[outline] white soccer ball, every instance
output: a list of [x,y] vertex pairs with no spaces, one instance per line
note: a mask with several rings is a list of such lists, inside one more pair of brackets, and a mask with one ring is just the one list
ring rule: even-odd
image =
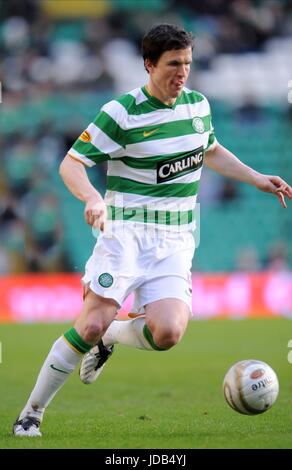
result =
[[243,360],[235,364],[230,368],[225,376],[223,383],[223,389],[225,398],[230,407],[240,413],[248,415],[254,415],[262,413],[268,410],[275,402],[277,398],[279,390],[279,385],[277,376],[274,370],[266,363],[258,360]]

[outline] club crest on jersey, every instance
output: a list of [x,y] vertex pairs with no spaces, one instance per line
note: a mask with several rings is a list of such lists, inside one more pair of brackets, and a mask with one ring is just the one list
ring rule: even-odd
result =
[[195,117],[192,122],[192,126],[193,128],[196,132],[201,134],[205,132],[205,126],[203,120],[199,117]]
[[202,146],[176,159],[163,161],[157,164],[157,183],[160,183],[171,180],[192,172],[198,169],[202,166],[203,162],[204,152],[203,146]]

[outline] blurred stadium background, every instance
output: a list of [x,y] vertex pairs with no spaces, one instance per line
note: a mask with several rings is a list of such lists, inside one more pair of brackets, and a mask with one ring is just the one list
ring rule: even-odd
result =
[[[144,84],[147,78],[139,51],[141,39],[146,29],[158,21],[181,24],[195,35],[194,62],[188,86],[205,93],[211,103],[217,139],[260,172],[278,174],[292,183],[292,105],[288,99],[292,76],[292,0],[204,0],[82,0],[0,0],[0,39],[2,98],[1,108],[0,243],[0,322],[67,321],[77,316],[81,303],[80,274],[95,242],[90,229],[83,220],[83,205],[66,191],[58,173],[58,167],[67,150],[105,102],[126,91]],[[223,178],[205,168],[200,188],[201,222],[200,244],[193,261],[193,311],[198,318],[292,315],[292,227],[291,204],[283,211],[275,197],[261,193],[250,187]],[[105,167],[100,166],[98,171],[88,171],[89,177],[103,194],[105,189]]]

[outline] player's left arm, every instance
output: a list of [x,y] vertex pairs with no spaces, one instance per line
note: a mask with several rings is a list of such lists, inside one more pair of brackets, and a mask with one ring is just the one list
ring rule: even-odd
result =
[[231,152],[218,142],[217,141],[205,155],[204,162],[208,167],[224,176],[229,177],[254,186],[261,191],[273,193],[277,196],[283,208],[287,208],[285,197],[292,200],[292,189],[290,185],[281,178],[279,176],[267,175],[260,173],[243,163]]

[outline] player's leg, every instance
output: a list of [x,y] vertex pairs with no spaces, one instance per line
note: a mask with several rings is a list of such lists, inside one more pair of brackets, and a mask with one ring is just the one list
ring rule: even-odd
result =
[[166,350],[176,345],[181,339],[186,329],[190,316],[190,310],[188,305],[182,300],[173,298],[164,299],[158,300],[147,305],[145,309],[145,325],[143,328],[143,334],[154,349],[161,350]]
[[[116,343],[146,350],[163,350],[173,346],[181,337],[185,329],[191,309],[191,275],[190,270],[193,253],[193,237],[187,233],[174,238],[158,241],[154,240],[153,246],[147,246],[149,240],[144,239],[142,245],[148,247],[147,251],[151,268],[148,279],[144,280],[135,291],[137,295],[135,307],[137,311],[146,305],[146,315],[138,317],[132,320],[113,320],[102,339],[104,346],[109,347]],[[93,359],[92,350],[83,357],[80,369],[80,377],[83,382],[88,384],[93,382],[99,375],[96,368],[97,360]],[[94,349],[97,359],[99,349],[98,344]],[[161,253],[155,253],[162,248],[164,256],[161,260]],[[144,256],[142,262],[146,261]],[[169,251],[170,255],[166,256]]]
[[[109,327],[102,339],[106,346],[113,344],[118,343],[142,349],[153,350],[167,349],[178,342],[186,327],[190,315],[191,307],[191,278],[188,272],[183,276],[159,276],[142,284],[139,288],[136,297],[135,306],[138,312],[143,307],[146,316],[140,316],[132,320],[124,321],[114,320]],[[169,332],[166,331],[166,325],[169,325]],[[165,269],[169,269],[167,264]]]
[[110,324],[117,313],[118,305],[114,299],[109,298],[105,298],[95,293],[91,290],[87,288],[84,298],[84,305],[80,315],[75,321],[74,328],[86,343],[91,344],[95,344],[97,339],[101,337],[107,329]]
[[184,232],[180,234],[168,234],[166,238],[162,237],[154,248],[155,257],[158,262],[152,263],[151,274],[151,279],[141,286],[140,293],[140,305],[145,305],[145,324],[143,327],[143,334],[153,349],[160,350],[169,349],[179,342],[184,333],[190,317],[192,306],[191,265],[194,248],[194,240],[192,234]]
[[[90,384],[94,382],[100,374],[108,357],[112,352],[114,343],[117,343],[136,348],[153,351],[153,350],[160,351],[167,350],[176,344],[181,338],[186,328],[190,314],[189,306],[183,301],[179,299],[170,298],[156,301],[150,304],[145,307],[145,315],[139,315],[135,318],[131,320],[114,320],[109,327],[99,344],[95,345],[89,352],[85,354],[82,360],[79,373],[81,381],[86,384]],[[105,356],[105,361],[101,358]]]
[[103,343],[107,346],[118,343],[146,350],[163,350],[168,349],[176,344],[181,338],[187,325],[189,317],[189,307],[184,301],[174,298],[168,298],[155,301],[145,306],[145,315],[139,315],[135,318],[131,320],[114,320],[103,337]]
[[83,309],[74,326],[70,329],[54,343],[42,367],[33,390],[24,408],[20,414],[14,426],[13,431],[15,435],[26,436],[37,436],[41,435],[39,428],[45,409],[58,391],[63,385],[73,371],[83,354],[89,351],[92,347],[101,337],[115,316],[117,309],[117,303],[112,299],[105,299],[90,291],[84,301]]
[[[189,305],[182,300],[174,298],[160,299],[145,306],[145,315],[140,315],[131,320],[114,320],[109,327],[101,341],[103,347],[112,352],[113,345],[117,343],[136,348],[153,351],[153,350],[160,351],[167,350],[176,344],[181,338],[186,328],[190,315],[190,310]],[[101,361],[101,368],[98,363],[102,352],[100,345],[96,345],[91,351],[84,355],[81,363],[80,372],[80,380],[86,384],[91,384],[97,379],[105,363]]]

